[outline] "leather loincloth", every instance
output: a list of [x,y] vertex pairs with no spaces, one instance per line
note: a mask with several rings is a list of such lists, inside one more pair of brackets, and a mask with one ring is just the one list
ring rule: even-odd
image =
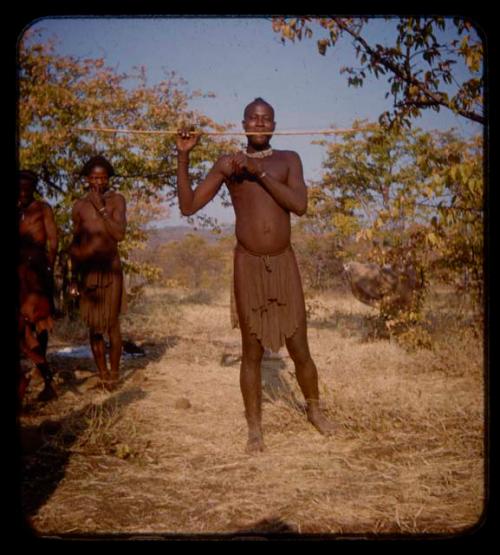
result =
[[249,252],[239,242],[234,249],[234,272],[233,289],[231,297],[231,319],[233,327],[238,327],[240,322],[245,322],[251,334],[255,335],[263,347],[276,352],[284,345],[286,339],[294,334],[301,320],[305,318],[304,297],[299,273],[294,253],[290,245],[280,253],[269,255],[263,255]]
[[126,311],[126,295],[123,280],[123,273],[119,259],[115,258],[110,264],[88,268],[82,272],[82,276],[80,288],[80,314],[82,319],[94,332],[101,333],[108,332],[111,326],[117,322],[120,313]]

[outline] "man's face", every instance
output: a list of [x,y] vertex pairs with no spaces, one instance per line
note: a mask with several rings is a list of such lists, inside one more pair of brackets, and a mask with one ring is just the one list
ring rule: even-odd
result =
[[101,194],[105,192],[108,187],[109,183],[109,178],[107,170],[103,167],[99,166],[94,166],[91,170],[87,177],[88,182],[91,190]]
[[35,186],[33,181],[31,179],[20,177],[19,182],[18,205],[25,207],[29,205],[32,201],[34,197]]
[[[261,131],[266,132],[273,132],[275,128],[274,113],[271,107],[262,103],[256,103],[250,105],[244,116],[243,127],[246,132],[257,132]],[[248,135],[248,141],[252,146],[259,147],[266,146],[269,142],[271,138],[271,135]]]

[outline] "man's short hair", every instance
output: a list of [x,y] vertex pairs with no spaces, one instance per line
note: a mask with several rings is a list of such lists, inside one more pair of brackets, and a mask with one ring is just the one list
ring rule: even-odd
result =
[[244,112],[244,117],[246,117],[247,113],[250,108],[251,107],[256,104],[262,104],[267,106],[272,110],[273,114],[273,119],[274,117],[274,110],[273,106],[261,97],[257,97],[250,103],[245,107]]
[[34,172],[30,170],[20,170],[18,173],[18,179],[20,180],[22,179],[26,180],[31,181],[35,188],[37,184],[39,179],[38,175]]
[[98,155],[89,159],[84,165],[80,173],[80,175],[84,176],[88,176],[91,172],[93,168],[97,166],[105,168],[108,174],[108,177],[111,177],[115,175],[114,169],[111,163],[103,156]]

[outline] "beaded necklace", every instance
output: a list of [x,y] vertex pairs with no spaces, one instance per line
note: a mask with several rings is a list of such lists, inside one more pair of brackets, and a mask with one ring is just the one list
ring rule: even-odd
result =
[[241,151],[248,157],[251,158],[264,158],[272,155],[273,154],[273,150],[271,147],[265,150],[259,151],[258,151],[251,153],[248,152],[244,150]]

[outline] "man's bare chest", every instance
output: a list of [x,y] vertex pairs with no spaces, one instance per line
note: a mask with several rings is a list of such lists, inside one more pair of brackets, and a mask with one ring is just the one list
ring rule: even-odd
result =
[[[99,211],[100,209],[96,206],[89,200],[85,199],[84,198],[80,206],[80,216],[83,222],[91,222],[98,225],[101,223],[103,224],[103,220]],[[108,215],[112,213],[113,209],[113,202],[109,199],[103,199],[104,203],[104,209]]]
[[[285,185],[287,184],[289,169],[286,161],[277,161],[270,159],[265,159],[259,160],[260,173],[264,172],[269,177]],[[236,192],[240,191],[242,186],[250,191],[253,186],[262,187],[259,177],[244,170],[244,171],[239,174],[232,175],[228,181],[228,186],[232,192]]]
[[35,231],[44,230],[44,216],[42,208],[38,205],[33,206],[28,208],[20,211],[19,216],[19,230],[21,235],[26,234],[30,234]]
[[101,219],[96,208],[90,203],[85,203],[85,205],[81,208],[80,213],[81,219],[84,224],[91,223],[94,225],[100,221]]

